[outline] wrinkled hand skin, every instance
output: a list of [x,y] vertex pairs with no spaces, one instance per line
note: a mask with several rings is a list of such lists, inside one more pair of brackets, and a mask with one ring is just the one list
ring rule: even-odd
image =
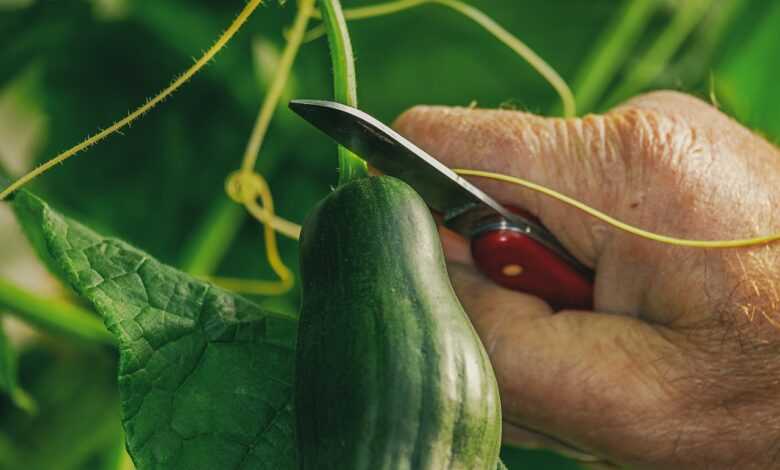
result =
[[[495,286],[474,269],[466,242],[444,228],[441,233],[455,289],[490,354],[501,388],[505,426],[504,440],[513,444],[556,448],[555,439],[614,463],[641,469],[780,469],[780,244],[725,250],[705,250],[665,245],[628,235],[557,201],[516,186],[475,178],[474,182],[498,200],[523,207],[539,217],[577,258],[595,270],[595,312],[553,311],[543,300]],[[671,236],[700,239],[734,239],[780,232],[780,150],[701,100],[676,92],[655,92],[634,99],[604,115],[590,115],[581,119],[549,119],[515,111],[417,106],[400,116],[396,129],[449,166],[486,170],[522,177],[556,189],[635,226]]]

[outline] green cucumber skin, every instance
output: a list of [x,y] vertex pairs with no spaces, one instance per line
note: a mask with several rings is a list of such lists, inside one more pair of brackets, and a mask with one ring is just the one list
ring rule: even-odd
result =
[[301,269],[303,293],[297,352],[296,392],[297,436],[301,469],[469,469],[496,469],[501,439],[501,412],[496,379],[486,353],[450,284],[435,222],[424,202],[409,186],[399,180],[384,176],[358,179],[337,189],[319,204],[305,222],[301,240]]

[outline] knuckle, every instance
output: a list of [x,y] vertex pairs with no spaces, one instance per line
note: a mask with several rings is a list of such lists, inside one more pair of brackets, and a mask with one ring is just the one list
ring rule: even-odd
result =
[[703,100],[695,96],[685,93],[673,90],[659,90],[646,93],[633,98],[624,103],[621,107],[634,107],[650,109],[655,109],[664,112],[684,110],[704,111],[709,112],[716,111],[715,107]]
[[625,167],[622,157],[626,152],[624,134],[619,122],[607,116],[590,115],[580,119],[565,120],[559,128],[560,139],[570,155],[575,158],[578,171],[569,171],[560,177],[568,176],[572,180],[568,182],[570,187],[582,187],[586,189],[587,193],[604,195],[604,202],[613,200],[625,187]]
[[703,131],[683,116],[673,112],[630,105],[614,110],[609,116],[616,121],[619,137],[623,143],[622,164],[625,169],[628,182],[632,187],[643,188],[655,188],[676,198],[688,196],[706,196],[712,188],[703,187],[711,178],[706,178],[714,162],[717,153],[708,133]]
[[403,112],[393,123],[393,127],[404,135],[413,133],[423,124],[430,120],[430,118],[432,107],[423,105],[417,105]]

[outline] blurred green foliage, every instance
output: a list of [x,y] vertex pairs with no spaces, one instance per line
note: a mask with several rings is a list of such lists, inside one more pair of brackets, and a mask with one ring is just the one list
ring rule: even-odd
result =
[[[54,170],[33,184],[35,191],[68,214],[102,232],[117,235],[166,262],[179,266],[212,212],[228,206],[223,189],[225,177],[238,166],[274,61],[256,60],[255,51],[284,45],[283,31],[292,20],[294,1],[281,8],[270,1],[200,75],[158,108],[125,131]],[[121,117],[168,84],[208,47],[245,3],[241,1],[193,0],[94,0],[18,2],[0,1],[0,90],[15,84],[20,103],[46,117],[46,126],[33,159],[42,162]],[[455,105],[508,106],[545,114],[558,106],[551,88],[529,67],[482,30],[451,11],[427,5],[400,14],[350,23],[355,51],[361,107],[388,122],[405,109],[419,103]],[[75,351],[56,343],[26,348],[21,361],[21,382],[42,408],[38,416],[28,416],[4,401],[0,407],[0,468],[14,468],[10,462],[33,462],[32,468],[104,468],[116,468],[115,445],[119,439],[112,351]],[[716,0],[702,22],[649,80],[631,93],[664,86],[688,91],[707,99],[714,96],[721,107],[776,142],[780,137],[780,94],[773,85],[780,68],[780,3],[757,0]],[[628,0],[475,0],[471,1],[529,44],[569,82],[591,72],[581,66]],[[278,110],[261,153],[258,170],[269,179],[279,214],[297,222],[336,183],[336,147],[285,109]],[[215,272],[222,275],[269,279],[274,275],[265,262],[259,225],[237,212],[240,228]],[[625,58],[621,59],[592,110],[603,110],[606,98],[641,61],[644,53],[671,22],[681,1],[659,1]],[[331,97],[330,59],[324,38],[304,46],[293,70],[297,98]],[[575,464],[546,453],[505,450],[508,468],[575,468]],[[298,292],[282,298],[258,299],[274,309],[296,312]],[[297,243],[281,238],[281,250],[288,265],[297,266]],[[374,3],[362,0],[342,0],[345,8]],[[0,114],[0,121],[14,117]]]
[[20,379],[37,402],[38,412],[30,414],[5,402],[0,404],[0,468],[37,470],[62,469],[107,469],[117,470],[115,454],[121,441],[121,429],[114,354],[107,350],[76,349],[46,342],[27,349],[20,359]]

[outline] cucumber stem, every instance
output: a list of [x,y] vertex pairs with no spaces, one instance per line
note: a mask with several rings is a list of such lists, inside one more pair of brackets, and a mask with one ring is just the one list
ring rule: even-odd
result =
[[[318,0],[330,47],[331,58],[333,67],[335,100],[339,102],[350,106],[357,107],[357,87],[353,51],[345,18],[339,0]],[[338,149],[339,161],[339,186],[343,185],[354,179],[368,175],[366,162],[356,155],[340,145]]]

